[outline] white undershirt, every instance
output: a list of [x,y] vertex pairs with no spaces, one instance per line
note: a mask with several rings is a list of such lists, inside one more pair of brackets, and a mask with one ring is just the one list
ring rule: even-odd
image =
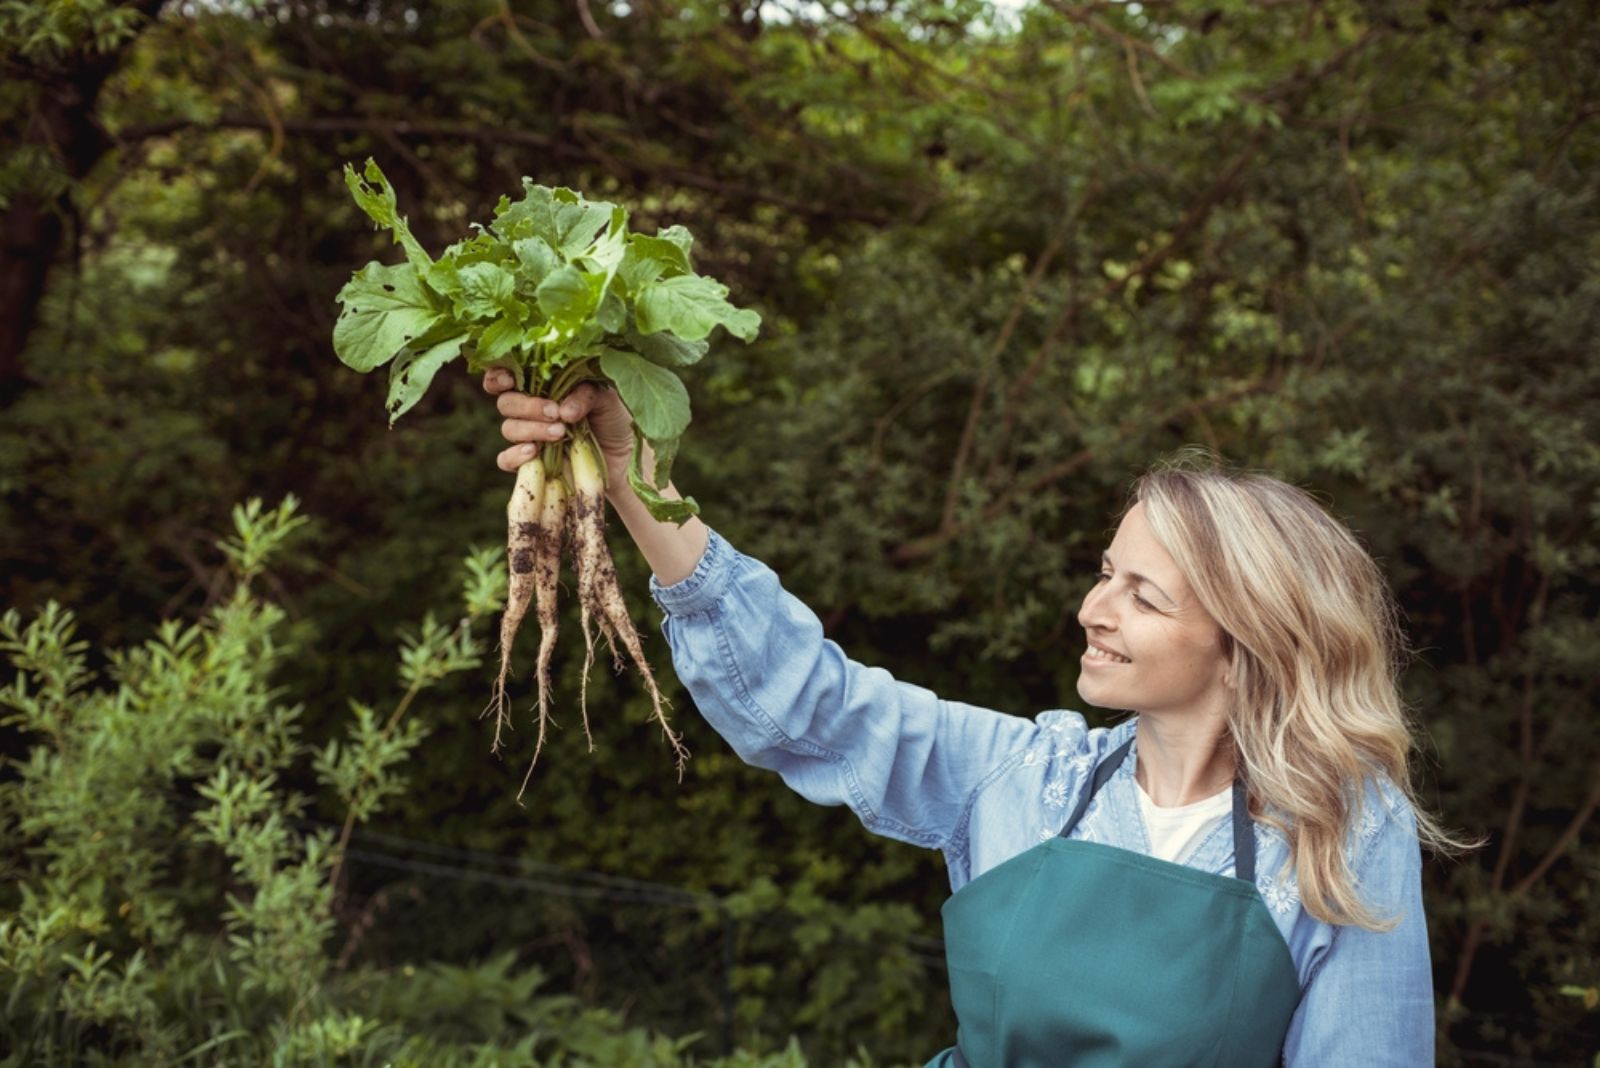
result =
[[1231,813],[1231,784],[1218,793],[1191,804],[1174,807],[1158,807],[1136,781],[1140,804],[1151,845],[1151,855],[1163,860],[1178,862],[1219,822]]

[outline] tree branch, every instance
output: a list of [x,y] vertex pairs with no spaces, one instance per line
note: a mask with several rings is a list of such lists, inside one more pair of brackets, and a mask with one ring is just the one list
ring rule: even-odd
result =
[[1135,278],[1150,274],[1167,260],[1187,237],[1201,226],[1211,211],[1231,190],[1238,178],[1259,148],[1263,135],[1258,131],[1255,137],[1214,182],[1193,201],[1167,241],[1149,253],[1120,277],[1109,281],[1090,298],[1079,297],[1069,302],[1055,322],[1031,360],[1009,389],[1002,416],[1001,439],[1007,437],[1014,421],[1013,410],[1030,389],[1060,340],[1069,333],[1083,307],[1092,302],[1108,299],[1120,293]]
[[[569,142],[527,130],[443,121],[390,120],[347,116],[326,116],[282,121],[282,129],[289,134],[308,136],[338,135],[359,132],[415,138],[476,140],[521,145],[542,149],[547,154],[601,163]],[[726,181],[683,169],[631,161],[629,165],[658,179],[745,201],[773,204],[803,215],[822,218],[842,218],[884,225],[892,221],[888,216],[836,203],[810,204],[768,190]],[[112,134],[119,143],[128,144],[172,135],[187,130],[212,133],[224,130],[272,130],[265,120],[248,116],[225,116],[211,121],[173,120],[126,128]]]
[[1577,839],[1584,827],[1600,806],[1600,767],[1597,767],[1595,780],[1588,795],[1559,837],[1532,870],[1511,889],[1510,896],[1516,898],[1525,894],[1560,858]]
[[1072,222],[1079,216],[1084,200],[1080,200],[1079,209],[1068,213],[1035,262],[1023,286],[1014,298],[1005,321],[984,357],[947,482],[947,494],[938,529],[946,529],[952,524],[959,495],[960,485],[974,440],[983,405],[998,359],[1013,335],[1027,303],[1050,265],[1063,246]]
[[[1143,413],[1131,417],[1119,424],[1113,436],[1114,441],[1121,442],[1153,424],[1159,424],[1188,412],[1200,411],[1228,404],[1250,394],[1274,388],[1277,380],[1263,375],[1235,385],[1200,400],[1184,399],[1153,415]],[[1067,477],[1090,462],[1096,455],[1096,448],[1085,447],[1008,488],[985,507],[977,522],[986,524],[1004,513],[1017,498],[1032,494]],[[950,527],[900,545],[889,551],[888,560],[894,564],[903,564],[929,556],[964,532],[969,525],[954,523]]]

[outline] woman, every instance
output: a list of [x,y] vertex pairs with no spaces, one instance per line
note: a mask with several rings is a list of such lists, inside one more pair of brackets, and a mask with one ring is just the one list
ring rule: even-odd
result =
[[1304,493],[1274,479],[1172,468],[1141,478],[1077,617],[1087,634],[1078,691],[1091,704],[1137,713],[1116,727],[1088,729],[1082,715],[1056,710],[1028,720],[954,702],[849,661],[771,571],[693,520],[681,527],[655,522],[628,487],[629,415],[612,392],[587,386],[556,406],[510,391],[509,379],[493,371],[484,380],[505,418],[499,466],[510,471],[586,416],[611,467],[611,503],[650,564],[676,671],[705,717],[747,762],[777,771],[792,788],[819,804],[848,804],[869,830],[944,852],[954,893],[942,908],[958,1042],[929,1063],[987,1068],[1069,1065],[1424,1065],[1433,1063],[1434,1020],[1428,943],[1420,889],[1420,844],[1455,844],[1412,802],[1407,767],[1411,738],[1394,682],[1400,640],[1388,591],[1369,555]]

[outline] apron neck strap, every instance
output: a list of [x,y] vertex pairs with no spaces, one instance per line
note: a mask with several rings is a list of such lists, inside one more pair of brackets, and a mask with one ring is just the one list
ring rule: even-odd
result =
[[1127,742],[1107,756],[1095,769],[1088,787],[1080,793],[1076,806],[1060,832],[1061,837],[1068,837],[1087,809],[1094,796],[1119,767],[1132,747],[1134,739],[1130,738]]
[[[1248,795],[1242,779],[1235,777],[1232,788],[1232,809],[1231,816],[1235,863],[1235,877],[1253,884],[1255,880],[1255,841],[1252,822],[1248,809]],[[1081,819],[1096,794],[1118,769],[1134,744],[1131,738],[1105,758],[1095,769],[1087,789],[1081,792],[1076,806],[1060,832],[1062,838],[1068,837]]]
[[1255,881],[1255,840],[1253,830],[1253,823],[1249,814],[1247,790],[1242,779],[1236,776],[1232,788],[1232,827],[1235,863],[1235,877],[1252,885]]

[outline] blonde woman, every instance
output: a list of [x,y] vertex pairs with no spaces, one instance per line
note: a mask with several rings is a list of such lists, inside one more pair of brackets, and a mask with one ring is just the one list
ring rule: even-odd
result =
[[611,503],[649,563],[676,671],[703,715],[748,763],[773,770],[810,801],[848,805],[870,831],[944,852],[954,893],[942,909],[957,1037],[928,1067],[1422,1065],[1433,1063],[1434,1016],[1428,942],[1420,888],[1420,844],[1453,844],[1410,797],[1407,762],[1412,740],[1394,682],[1400,643],[1390,597],[1378,569],[1353,536],[1303,492],[1272,478],[1176,468],[1154,470],[1139,480],[1077,616],[1086,636],[1078,692],[1091,704],[1134,713],[1117,727],[1092,729],[1070,710],[1024,719],[941,698],[849,660],[773,572],[694,520],[680,527],[654,521],[628,487],[629,417],[613,393],[585,386],[560,408],[515,392],[492,372],[484,381],[506,419],[499,465],[510,472],[571,423],[588,418],[611,468]]

